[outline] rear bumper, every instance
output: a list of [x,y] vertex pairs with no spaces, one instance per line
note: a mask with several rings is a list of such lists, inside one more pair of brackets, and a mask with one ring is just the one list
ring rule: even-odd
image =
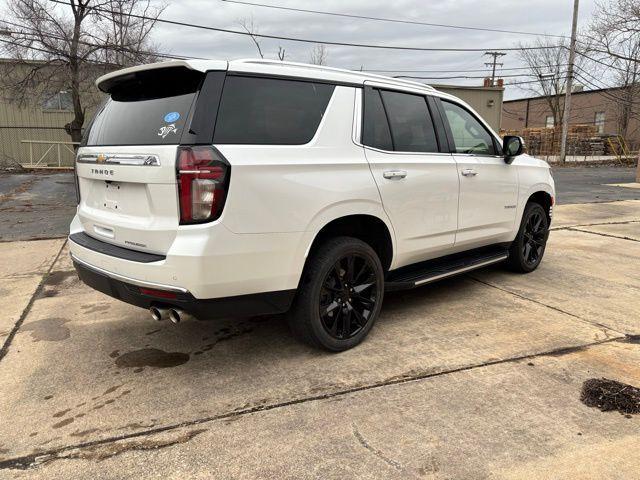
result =
[[[90,287],[114,298],[139,307],[147,309],[153,306],[182,309],[197,318],[203,320],[227,317],[240,317],[282,313],[288,311],[295,294],[295,289],[260,293],[211,299],[197,299],[185,289],[127,278],[122,275],[106,271],[98,267],[94,267],[72,255],[74,266],[81,280]],[[177,298],[173,299],[160,298],[142,293],[139,287],[145,287],[166,290],[174,292]]]
[[150,284],[179,287],[188,292],[196,299],[214,299],[296,289],[305,260],[306,247],[310,242],[305,232],[250,234],[235,234],[221,224],[186,226],[178,227],[174,240],[168,250],[161,255],[140,252],[112,245],[94,238],[87,239],[77,215],[70,227],[69,248],[74,258],[100,271],[108,272],[112,278],[124,278],[126,283],[136,283],[129,280]]

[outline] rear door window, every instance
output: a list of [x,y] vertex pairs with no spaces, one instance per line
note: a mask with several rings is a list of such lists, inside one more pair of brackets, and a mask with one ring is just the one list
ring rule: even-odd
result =
[[308,143],[314,136],[322,119],[334,89],[333,85],[312,82],[280,79],[248,77],[229,75],[226,79],[222,95],[214,136],[214,143],[221,144],[299,145]]
[[432,119],[424,96],[398,92],[381,90],[382,98],[389,122],[395,151],[414,152],[439,152],[438,143]]
[[145,145],[178,144],[186,124],[187,117],[204,74],[184,68],[168,68],[164,69],[145,71],[117,78],[107,86],[110,97],[98,111],[86,132],[83,143],[90,146],[105,145]]

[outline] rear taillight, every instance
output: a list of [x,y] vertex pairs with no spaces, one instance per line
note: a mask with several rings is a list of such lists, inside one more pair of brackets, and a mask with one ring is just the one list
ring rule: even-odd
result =
[[178,149],[178,177],[180,212],[180,224],[186,224],[201,223],[215,220],[221,215],[224,205],[230,171],[230,166],[218,151],[209,146],[185,146]]
[[74,174],[75,192],[76,202],[78,206],[80,203],[80,192],[79,181],[77,171],[77,160],[78,159],[74,160]]

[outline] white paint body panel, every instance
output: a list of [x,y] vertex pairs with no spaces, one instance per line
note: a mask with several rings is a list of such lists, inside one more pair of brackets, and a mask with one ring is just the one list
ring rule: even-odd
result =
[[[512,234],[516,225],[516,211],[518,195],[518,168],[505,162],[503,157],[486,156],[459,154],[454,155],[460,181],[459,214],[459,222],[456,237],[456,245],[464,247],[472,248],[492,243],[498,243],[512,240]],[[467,170],[472,170],[476,175],[462,175]]]
[[[387,153],[359,145],[361,90],[355,86],[337,85],[315,136],[308,144],[298,146],[216,145],[231,166],[230,184],[223,213],[217,221],[198,225],[179,225],[179,207],[175,165],[177,146],[82,147],[78,153],[153,154],[160,158],[161,166],[104,166],[114,172],[107,177],[118,189],[107,191],[105,178],[90,170],[103,167],[79,163],[77,167],[82,199],[70,229],[72,233],[82,231],[105,242],[167,256],[163,261],[148,263],[131,262],[92,251],[71,242],[71,253],[86,263],[128,278],[184,288],[199,299],[296,289],[311,245],[319,231],[331,221],[350,215],[372,215],[386,224],[393,242],[392,268],[496,242],[514,239],[528,196],[540,190],[555,195],[548,164],[523,154],[507,166],[501,158],[465,157],[448,154],[409,154]],[[199,70],[220,69],[273,75],[277,74],[359,84],[369,83],[457,100],[422,84],[333,69],[266,61],[208,62],[180,61],[176,64]],[[389,169],[407,170],[407,178],[400,180],[383,179],[383,172]],[[460,176],[462,168],[476,168],[478,176],[470,178]],[[119,72],[100,78],[98,82],[116,76]]]

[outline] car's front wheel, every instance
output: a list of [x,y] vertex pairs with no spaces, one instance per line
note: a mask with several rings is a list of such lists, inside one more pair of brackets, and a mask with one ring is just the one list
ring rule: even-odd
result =
[[509,253],[508,264],[511,269],[518,272],[527,273],[536,269],[540,263],[544,254],[549,233],[549,221],[544,209],[539,203],[528,203],[525,208],[518,233],[510,248]]
[[326,241],[308,261],[292,308],[288,315],[290,327],[296,336],[310,345],[333,351],[344,351],[357,345],[367,336],[380,312],[384,291],[384,278],[382,265],[374,250],[367,244],[355,238],[347,237],[338,237]]

